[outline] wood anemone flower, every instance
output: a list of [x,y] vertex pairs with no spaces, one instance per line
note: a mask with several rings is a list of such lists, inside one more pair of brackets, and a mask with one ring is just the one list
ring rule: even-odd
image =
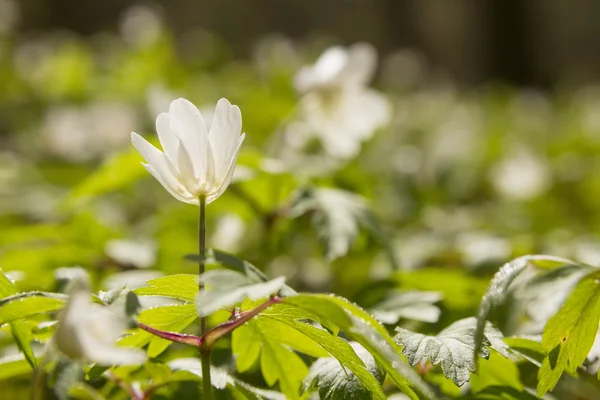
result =
[[182,98],[172,101],[169,112],[160,114],[155,122],[160,143],[163,148],[162,152],[136,133],[132,131],[132,143],[148,164],[142,164],[161,184],[171,195],[182,202],[199,205],[199,197],[204,195],[207,204],[217,199],[226,189],[230,183],[234,172],[239,150],[245,136],[241,131],[242,120],[240,109],[223,98],[218,101],[212,122],[208,128],[198,108],[187,100]]

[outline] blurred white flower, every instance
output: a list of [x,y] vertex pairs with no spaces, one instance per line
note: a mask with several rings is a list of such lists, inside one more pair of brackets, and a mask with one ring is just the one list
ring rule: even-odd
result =
[[86,161],[106,154],[121,148],[127,143],[127,137],[122,134],[123,131],[131,131],[138,123],[138,118],[134,109],[127,104],[107,102],[99,102],[86,107],[66,107],[62,106],[51,108],[46,115],[41,131],[47,149],[55,155],[74,161]]
[[474,266],[488,262],[500,262],[509,258],[512,250],[510,244],[506,239],[484,233],[478,233],[474,232],[460,235],[457,240],[457,246],[463,255],[465,263],[470,266]]
[[539,196],[547,190],[551,183],[550,171],[544,162],[529,152],[522,150],[511,156],[500,163],[492,172],[492,183],[498,192],[508,198],[519,200],[527,200]]
[[237,214],[229,213],[219,218],[214,232],[212,238],[212,243],[215,248],[233,253],[238,251],[245,232],[245,227],[244,222]]
[[159,150],[133,131],[132,142],[147,163],[145,167],[173,197],[183,202],[199,205],[199,196],[206,196],[207,204],[215,200],[226,190],[233,176],[240,146],[244,140],[245,134],[240,135],[242,122],[240,109],[225,99],[218,100],[213,120],[208,129],[199,110],[190,101],[180,98],[172,102],[168,113],[161,113],[156,120],[158,136],[164,152]]
[[381,93],[367,87],[376,67],[377,57],[375,49],[370,44],[360,43],[347,48],[337,46],[328,49],[321,55],[314,65],[302,68],[295,77],[295,85],[298,91],[304,95],[300,102],[303,117],[316,132],[327,152],[332,155],[341,158],[351,158],[359,152],[362,141],[370,138],[375,130],[387,124],[390,118],[391,110],[389,102]]
[[156,262],[156,247],[154,243],[146,241],[119,240],[115,239],[107,242],[105,246],[105,253],[117,262],[123,265],[129,265],[141,268],[149,268]]
[[135,5],[127,9],[122,17],[119,28],[123,39],[130,44],[141,45],[146,45],[154,43],[160,35],[162,28],[162,21],[160,16],[157,11],[147,6],[141,5]]
[[14,29],[16,25],[19,20],[20,15],[20,11],[17,2],[13,0],[0,0],[0,33],[9,32]]
[[125,315],[121,316],[115,313],[107,307],[92,303],[89,293],[85,290],[77,289],[71,295],[65,310],[61,314],[53,340],[58,350],[65,355],[76,360],[84,360],[102,365],[136,365],[141,364],[145,361],[146,357],[143,351],[137,349],[120,347],[115,343],[127,328],[127,323]]

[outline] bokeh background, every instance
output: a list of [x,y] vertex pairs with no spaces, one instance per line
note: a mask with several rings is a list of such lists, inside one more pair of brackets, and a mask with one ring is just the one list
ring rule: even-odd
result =
[[[435,333],[455,319],[474,315],[490,277],[505,261],[529,253],[548,253],[600,265],[600,26],[597,22],[600,4],[591,0],[562,1],[322,0],[107,1],[47,0],[0,0],[0,268],[24,289],[53,290],[79,265],[93,277],[95,289],[138,285],[161,274],[196,271],[196,266],[182,258],[196,249],[196,208],[174,201],[140,166],[141,159],[129,144],[131,130],[155,139],[154,120],[178,96],[187,97],[209,116],[218,98],[225,97],[241,108],[247,137],[240,156],[237,180],[219,200],[209,206],[209,244],[248,259],[271,276],[283,275],[298,290],[337,292],[368,308],[375,307],[385,294],[381,286],[368,286],[383,279],[386,287],[435,292],[411,317],[427,308],[428,321],[411,321],[409,326]],[[389,125],[375,131],[354,157],[332,164],[327,149],[306,146],[298,153],[291,132],[302,95],[294,86],[294,76],[330,46],[369,42],[378,50],[377,69],[371,86],[388,100],[391,112]],[[339,221],[334,242],[312,214],[290,212],[314,188],[334,188],[358,195],[376,219],[377,227],[362,225],[343,199],[328,197],[330,218]],[[526,325],[505,324],[505,333],[533,333],[554,310],[550,308]],[[272,161],[278,158],[296,163],[291,168]],[[348,212],[334,215],[337,207]]]

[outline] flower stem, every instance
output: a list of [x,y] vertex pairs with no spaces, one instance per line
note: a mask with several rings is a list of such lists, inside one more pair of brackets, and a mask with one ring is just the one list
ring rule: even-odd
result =
[[[199,267],[199,275],[201,275],[205,272],[206,254],[206,196],[202,195],[199,198],[199,216],[198,231]],[[200,354],[202,369],[203,391],[205,400],[212,400],[212,388],[210,370],[211,347],[200,349]],[[201,317],[200,322],[201,336],[205,335],[207,331],[206,317]],[[201,292],[204,288],[203,282],[199,282],[199,289]]]

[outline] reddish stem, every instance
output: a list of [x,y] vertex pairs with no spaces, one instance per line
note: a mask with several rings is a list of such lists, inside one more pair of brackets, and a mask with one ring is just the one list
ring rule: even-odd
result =
[[270,299],[251,310],[237,314],[234,319],[225,322],[211,329],[203,336],[201,346],[210,347],[213,345],[216,340],[232,331],[272,305],[280,302],[282,298],[276,297],[271,297]]
[[136,323],[139,328],[169,341],[191,345],[203,349],[211,349],[216,340],[229,333],[272,305],[281,302],[281,298],[273,296],[268,300],[251,310],[245,312],[232,314],[233,319],[227,321],[207,331],[202,338],[194,335],[163,331],[152,327],[140,322]]
[[202,345],[203,339],[200,337],[194,335],[163,331],[152,327],[140,322],[137,323],[139,328],[144,330],[154,335],[168,340],[174,342],[192,345],[193,346],[199,347]]

